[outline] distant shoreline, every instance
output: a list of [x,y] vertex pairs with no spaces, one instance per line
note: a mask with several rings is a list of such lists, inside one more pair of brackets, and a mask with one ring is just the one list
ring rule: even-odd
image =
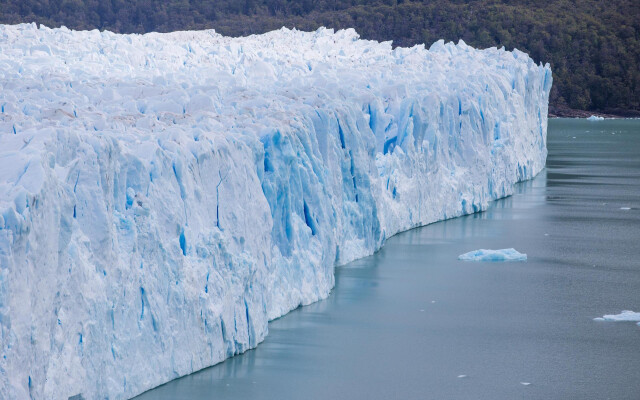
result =
[[602,111],[589,111],[573,109],[566,107],[549,106],[548,118],[587,118],[593,115],[608,118],[640,118],[640,111],[634,110],[629,110],[617,109]]

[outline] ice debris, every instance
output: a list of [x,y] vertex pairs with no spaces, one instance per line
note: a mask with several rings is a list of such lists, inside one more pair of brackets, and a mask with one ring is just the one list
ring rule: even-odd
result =
[[482,249],[476,250],[463,254],[458,257],[459,260],[470,261],[527,261],[527,255],[519,252],[512,248],[507,249],[493,250]]
[[602,121],[606,118],[600,116],[592,115],[586,119],[589,121]]
[[628,310],[623,310],[620,314],[605,315],[602,317],[594,318],[595,321],[615,321],[640,322],[640,312],[635,312]]

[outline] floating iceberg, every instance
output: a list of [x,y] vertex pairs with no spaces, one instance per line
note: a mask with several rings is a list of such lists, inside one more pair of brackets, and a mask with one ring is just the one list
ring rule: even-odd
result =
[[623,310],[620,314],[610,315],[605,315],[602,317],[594,318],[594,320],[599,321],[621,321],[636,322],[640,322],[640,312],[635,312],[627,310]]
[[524,52],[499,49],[476,50],[461,42],[393,49],[391,43],[360,40],[354,30],[302,32],[285,29],[244,38],[226,38],[212,31],[120,35],[108,32],[39,28],[33,25],[0,26],[0,259],[0,399],[127,398],[255,347],[267,334],[269,320],[327,296],[334,284],[334,267],[373,253],[394,233],[444,219],[483,210],[490,201],[511,194],[513,183],[534,177],[545,165],[548,97],[553,78],[548,66],[536,65]]
[[492,250],[482,249],[476,250],[463,254],[458,257],[459,260],[470,261],[527,261],[527,255],[519,252],[512,248],[508,249]]
[[589,121],[602,121],[606,118],[594,115],[592,115],[586,119]]

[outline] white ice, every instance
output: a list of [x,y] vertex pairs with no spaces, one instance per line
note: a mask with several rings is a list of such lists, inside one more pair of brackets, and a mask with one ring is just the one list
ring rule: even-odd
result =
[[478,51],[461,42],[393,49],[391,43],[360,40],[354,30],[302,32],[285,29],[244,38],[228,38],[211,31],[132,35],[19,25],[0,27],[0,346],[0,399],[127,398],[255,347],[268,333],[268,321],[327,296],[334,284],[334,267],[373,253],[391,236],[403,230],[485,209],[492,200],[512,194],[514,183],[534,177],[545,166],[548,98],[553,76],[548,66],[537,65],[523,52],[492,48]]
[[606,118],[594,115],[592,115],[586,119],[589,121],[602,121]]
[[489,261],[493,262],[498,261],[527,261],[527,255],[519,252],[512,248],[507,249],[493,250],[481,249],[468,252],[459,256],[457,259],[467,261]]
[[594,320],[599,321],[619,321],[636,322],[640,321],[640,312],[635,312],[627,310],[623,310],[621,313],[617,314],[605,315],[602,317],[594,318]]

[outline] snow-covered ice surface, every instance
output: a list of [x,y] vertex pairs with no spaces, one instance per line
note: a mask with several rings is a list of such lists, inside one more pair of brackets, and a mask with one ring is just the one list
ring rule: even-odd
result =
[[628,310],[624,310],[619,314],[605,315],[602,317],[594,318],[594,320],[599,321],[619,321],[636,322],[640,322],[640,312],[635,312]]
[[586,119],[589,121],[602,121],[606,118],[594,115],[592,115]]
[[523,254],[512,248],[508,249],[493,250],[483,249],[475,250],[461,255],[457,258],[460,260],[469,261],[527,261],[527,254]]
[[0,322],[1,326],[0,397],[61,399],[80,394],[86,399],[127,398],[256,346],[267,335],[267,322],[299,306],[326,297],[334,284],[334,267],[375,252],[392,234],[428,223],[485,209],[491,200],[511,194],[513,183],[534,177],[545,165],[548,97],[552,81],[550,67],[535,64],[525,53],[500,49],[474,50],[462,42],[392,49],[391,44],[360,40],[354,30],[305,32],[282,30],[245,38],[225,38],[211,31],[124,35],[96,31],[78,32],[19,25],[0,27]]

